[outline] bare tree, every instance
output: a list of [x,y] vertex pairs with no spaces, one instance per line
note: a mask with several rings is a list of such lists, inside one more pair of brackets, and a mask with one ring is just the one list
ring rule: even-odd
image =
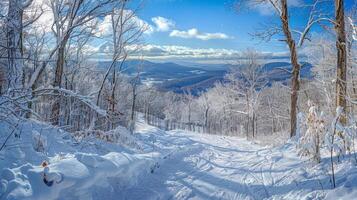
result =
[[[291,28],[290,23],[290,14],[288,8],[288,0],[255,0],[253,1],[247,1],[250,5],[259,4],[269,4],[274,8],[275,12],[279,17],[281,25],[281,27],[270,27],[268,31],[266,31],[259,33],[255,33],[254,36],[259,37],[263,39],[268,40],[274,35],[278,33],[283,32],[285,39],[282,41],[285,41],[289,48],[291,65],[292,65],[291,78],[291,89],[290,93],[291,98],[290,111],[290,136],[292,137],[296,134],[297,114],[297,109],[298,97],[300,82],[300,73],[301,65],[299,62],[298,56],[297,47],[301,46],[307,38],[309,32],[313,26],[313,25],[323,21],[327,21],[331,22],[332,20],[317,11],[318,6],[316,6],[324,1],[322,0],[314,0],[313,4],[309,5],[310,9],[310,14],[307,23],[302,31],[295,30]],[[296,42],[293,36],[293,32],[299,34],[298,42]]]
[[226,77],[230,82],[232,86],[232,92],[237,93],[238,99],[245,99],[245,111],[238,111],[243,114],[244,113],[247,117],[246,129],[246,133],[252,132],[252,136],[254,137],[256,133],[256,122],[257,116],[256,111],[259,100],[260,92],[267,84],[262,66],[258,61],[260,55],[256,50],[248,50],[243,53],[244,60],[239,62],[239,66],[232,69],[230,73]]
[[[123,68],[124,63],[130,53],[134,53],[140,46],[138,43],[142,35],[147,28],[146,24],[140,24],[135,20],[136,16],[136,10],[128,10],[128,1],[122,0],[117,2],[107,17],[110,17],[111,34],[110,35],[109,42],[112,48],[111,55],[111,62],[101,82],[97,95],[96,102],[99,107],[100,101],[106,81],[108,80],[110,73],[111,75],[111,94],[109,99],[110,109],[111,113],[115,114],[117,112],[115,106],[117,101],[115,98],[117,90],[116,89],[118,86],[118,80],[120,77],[121,73],[124,69]],[[96,120],[96,116],[94,116],[92,124],[94,125]]]
[[[6,44],[6,31],[4,31],[5,23],[5,17],[2,16],[2,14],[3,10],[0,9],[0,50],[0,57],[6,58],[7,53]],[[0,59],[0,95],[4,93],[6,89],[7,81],[7,60],[5,59]],[[2,3],[0,3],[0,6],[2,6]]]
[[[56,38],[57,48],[56,50],[57,54],[54,80],[52,84],[53,88],[61,87],[64,69],[64,63],[66,46],[71,36],[76,36],[76,32],[81,32],[81,28],[86,27],[92,20],[97,18],[101,16],[105,16],[107,13],[105,6],[111,4],[114,0],[102,0],[98,1],[88,0],[75,0],[71,1],[63,0],[51,0],[50,5],[54,18],[54,25],[52,29],[54,34]],[[56,125],[59,123],[60,103],[56,98],[52,107],[52,123]]]
[[288,44],[290,51],[290,58],[292,66],[293,66],[291,82],[291,97],[290,118],[291,127],[290,132],[290,136],[292,137],[296,134],[297,112],[298,91],[299,89],[300,67],[301,67],[298,61],[297,52],[295,42],[292,36],[291,31],[289,26],[289,22],[287,0],[281,0],[281,10],[280,17],[282,24],[283,31],[285,35],[286,39],[286,43]]
[[203,96],[204,98],[204,126],[207,132],[207,129],[209,132],[209,116],[210,104],[207,96],[205,92]]
[[139,83],[140,83],[140,69],[137,69],[137,72],[135,77],[133,78],[131,83],[132,87],[132,96],[131,111],[129,125],[129,129],[132,133],[134,131],[135,127],[135,112],[137,99],[138,93],[137,91]]
[[[337,59],[337,66],[336,89],[336,107],[342,107],[344,112],[346,112],[347,103],[346,99],[347,83],[347,55],[346,42],[345,23],[344,0],[335,0],[335,30],[337,38],[336,37]],[[342,124],[346,124],[346,115],[344,114],[338,119]]]
[[23,80],[24,82],[23,73],[23,40],[22,42],[23,34],[23,17],[24,11],[32,2],[32,0],[11,0],[9,2],[7,18],[7,38],[8,72],[8,88],[13,89],[19,89],[23,87]]
[[191,91],[189,90],[188,90],[184,92],[184,98],[185,96],[184,101],[186,102],[187,110],[187,122],[189,126],[191,126],[192,120],[192,115],[193,107],[192,109],[194,98],[194,97]]

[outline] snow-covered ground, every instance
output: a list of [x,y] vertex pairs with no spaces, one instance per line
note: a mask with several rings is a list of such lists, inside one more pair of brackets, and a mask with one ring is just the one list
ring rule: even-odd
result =
[[[327,157],[322,160],[322,164],[317,166],[310,162],[297,156],[295,146],[292,142],[279,147],[264,147],[241,138],[192,133],[185,131],[176,130],[167,132],[145,124],[142,120],[137,123],[137,132],[133,137],[123,129],[118,129],[117,133],[122,135],[117,141],[120,145],[101,141],[90,137],[79,143],[68,133],[59,130],[47,125],[34,122],[24,122],[19,129],[23,130],[20,139],[11,139],[7,148],[0,152],[0,167],[1,171],[0,190],[0,199],[144,199],[326,199],[354,199],[357,195],[357,170],[352,159],[345,158],[337,167],[337,189],[331,190],[329,171],[329,161]],[[22,143],[21,141],[31,141],[39,135],[44,139],[44,152],[35,152],[33,142]],[[11,129],[2,124],[2,132],[9,133]],[[48,167],[40,166],[43,159],[48,161]],[[43,181],[46,175],[47,184]]]

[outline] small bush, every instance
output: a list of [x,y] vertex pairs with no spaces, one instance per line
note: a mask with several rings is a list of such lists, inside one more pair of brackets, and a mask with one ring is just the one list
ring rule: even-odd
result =
[[306,132],[302,136],[300,140],[300,155],[305,156],[311,156],[314,161],[319,162],[320,162],[321,158],[320,157],[320,148],[322,144],[323,140],[322,139],[325,133],[325,122],[323,118],[323,113],[318,111],[317,106],[310,102],[308,104],[310,108],[307,117],[305,121],[306,128],[307,128]]

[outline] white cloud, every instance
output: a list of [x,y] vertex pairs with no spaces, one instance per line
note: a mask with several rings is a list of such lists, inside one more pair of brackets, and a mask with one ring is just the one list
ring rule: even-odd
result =
[[190,29],[186,31],[174,30],[172,30],[175,27],[175,22],[172,20],[159,16],[155,17],[154,17],[150,20],[155,24],[154,29],[154,31],[161,32],[166,32],[171,30],[169,36],[172,37],[189,38],[193,38],[202,40],[223,39],[228,39],[233,38],[223,33],[203,33],[199,31],[195,28]]
[[[227,49],[221,48],[222,49],[212,48],[193,48],[185,46],[167,45],[145,45],[141,46],[140,50],[135,52],[135,54],[130,58],[141,58],[154,61],[184,61],[202,63],[235,63],[241,59],[245,59],[244,54],[240,51],[231,49]],[[289,52],[261,52],[260,59],[265,60],[275,59],[282,60],[286,60]],[[135,46],[131,48],[136,48]]]
[[[34,0],[30,8],[32,10],[40,10],[41,8],[42,13],[38,20],[35,21],[33,25],[36,29],[45,31],[46,32],[51,32],[52,30],[52,26],[54,19],[54,17],[52,11],[50,7],[50,1],[48,0]],[[143,29],[145,34],[150,34],[154,32],[154,28],[148,23],[137,16],[135,15],[133,16],[132,10],[124,10],[124,17],[129,16],[127,17],[131,17],[129,21],[128,19],[127,26],[131,26],[134,24],[138,27],[142,28]],[[97,20],[98,24],[95,32],[96,36],[107,36],[111,34],[112,25],[111,24],[111,17],[112,16],[108,15],[101,19],[98,18],[88,23],[94,24],[93,23],[93,21]]]
[[[52,26],[54,19],[54,17],[50,7],[49,4],[48,0],[34,0],[30,7],[28,9],[33,13],[39,13],[40,9],[41,11],[41,15],[32,25],[32,26],[34,29],[43,31],[47,33],[48,33],[52,31]],[[29,30],[32,31],[32,29]]]
[[98,23],[97,30],[95,34],[98,36],[106,36],[111,34],[111,27],[112,29],[111,21],[111,17],[112,16],[109,15],[105,16],[103,20]]
[[[133,17],[133,11],[129,10],[125,10],[124,13],[124,17],[126,16],[130,17],[130,20],[128,20],[127,25],[128,27],[132,27],[134,25],[139,28],[141,28],[143,29],[145,34],[150,34],[154,32],[154,28],[149,24],[148,23],[137,16],[135,14]],[[99,21],[97,28],[96,35],[99,36],[107,36],[111,34],[112,34],[112,28],[111,19],[111,15],[108,15],[104,17],[104,19]]]
[[[150,44],[146,45],[132,45],[127,47],[127,51],[132,51],[130,58],[133,59],[138,58],[142,58],[147,60],[162,61],[179,61],[207,62],[211,62],[212,61],[220,63],[225,63],[229,62],[233,63],[240,59],[244,59],[244,54],[240,51],[231,49],[201,48],[193,48],[185,46],[169,45],[153,45]],[[105,43],[97,47],[86,47],[86,54],[91,55],[93,59],[97,59],[101,60],[110,59],[109,53],[111,50],[111,46]],[[261,59],[284,59],[288,57],[288,52],[279,52],[275,53],[269,52],[261,52]]]
[[158,17],[154,17],[151,19],[153,23],[154,23],[156,27],[155,30],[161,32],[165,32],[171,30],[175,25],[174,21],[165,18],[160,16],[156,16]]
[[200,32],[195,28],[185,31],[173,30],[170,34],[171,37],[189,38],[194,38],[202,40],[220,39],[228,39],[233,38],[223,33],[202,33]]

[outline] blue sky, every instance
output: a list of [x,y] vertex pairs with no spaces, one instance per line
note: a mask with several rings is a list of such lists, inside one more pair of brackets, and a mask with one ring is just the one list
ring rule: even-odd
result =
[[244,11],[240,13],[236,12],[232,7],[232,1],[218,0],[146,0],[141,11],[137,14],[146,21],[150,22],[152,17],[159,16],[169,19],[175,22],[175,29],[182,30],[187,30],[195,28],[204,33],[223,33],[233,38],[225,39],[214,39],[210,40],[190,39],[186,39],[174,37],[170,37],[168,33],[164,32],[155,32],[147,38],[147,42],[150,43],[160,45],[182,45],[194,48],[223,48],[239,50],[254,46],[263,51],[271,51],[273,46],[275,51],[285,51],[284,44],[280,44],[275,42],[257,44],[259,40],[253,40],[249,33],[253,32],[255,27],[259,26],[259,23],[263,22],[270,18],[275,18],[271,15],[263,15],[256,11]]
[[[133,8],[140,2],[143,4],[137,14],[138,18],[148,25],[149,29],[144,36],[144,40],[145,46],[141,52],[142,56],[146,59],[155,61],[200,62],[222,63],[239,58],[240,53],[249,47],[266,53],[267,57],[280,57],[288,55],[288,50],[286,44],[279,40],[284,38],[281,34],[274,37],[268,42],[252,38],[251,33],[254,33],[258,28],[262,28],[262,24],[270,25],[275,24],[279,25],[279,20],[271,6],[267,4],[253,5],[249,4],[243,9],[238,12],[233,7],[233,0],[134,0]],[[313,0],[288,0],[290,15],[291,13],[291,25],[294,29],[301,30],[306,22],[309,10],[301,6]],[[333,14],[333,0],[320,7],[327,13]],[[349,9],[355,0],[346,0],[346,8]],[[312,29],[312,33],[320,33],[321,27],[317,26]]]

